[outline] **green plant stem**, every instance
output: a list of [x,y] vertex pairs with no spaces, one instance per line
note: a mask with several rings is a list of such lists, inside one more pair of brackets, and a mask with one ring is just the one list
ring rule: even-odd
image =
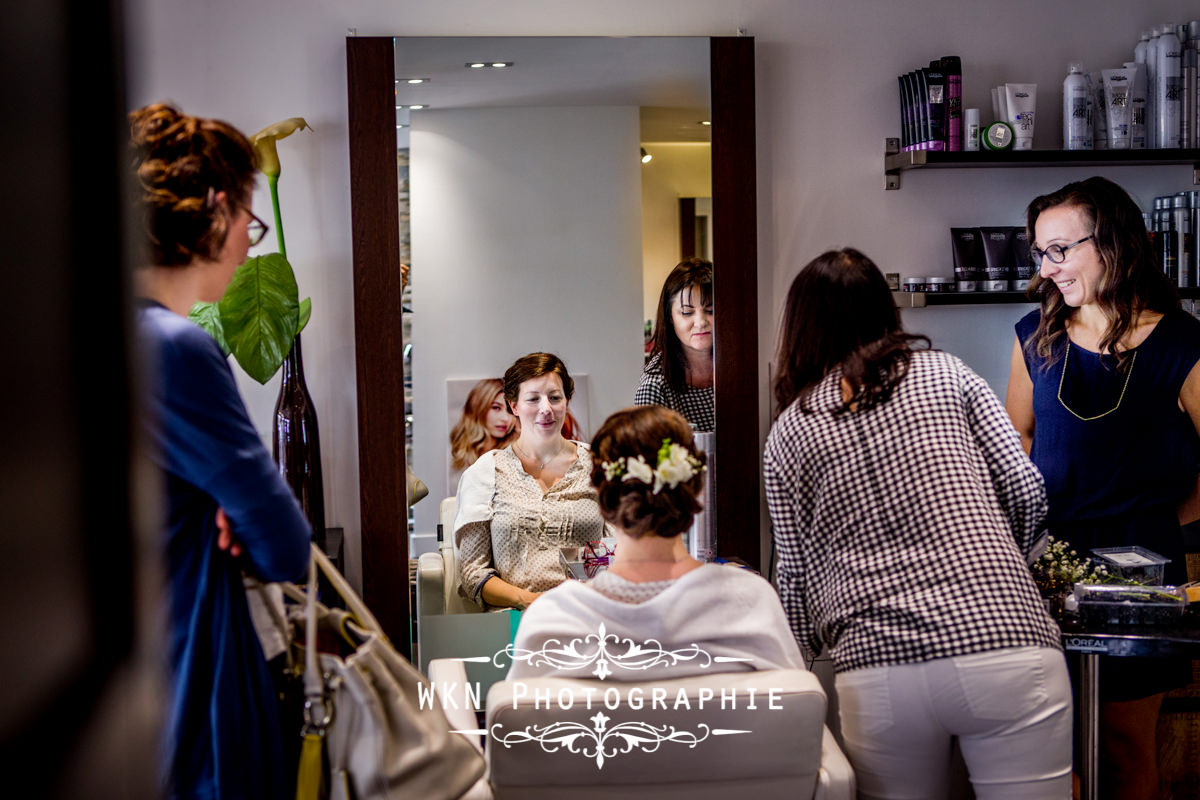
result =
[[278,175],[268,175],[268,183],[270,191],[273,209],[274,219],[274,223],[277,235],[277,240],[279,253],[286,259],[286,250],[278,196]]

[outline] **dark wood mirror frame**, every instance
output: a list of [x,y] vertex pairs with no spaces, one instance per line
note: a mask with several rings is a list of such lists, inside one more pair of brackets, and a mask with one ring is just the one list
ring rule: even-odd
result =
[[[410,655],[410,603],[407,524],[404,391],[401,325],[401,285],[394,93],[394,39],[390,37],[351,37],[346,39],[359,459],[362,595],[399,651]],[[754,42],[752,37],[711,37],[710,61],[712,140],[713,245],[717,275],[714,286],[715,348],[716,453],[714,469],[719,555],[737,558],[761,571],[759,430]]]

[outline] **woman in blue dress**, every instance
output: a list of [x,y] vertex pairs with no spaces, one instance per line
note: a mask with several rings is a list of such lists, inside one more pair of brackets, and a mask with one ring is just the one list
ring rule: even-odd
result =
[[[1041,306],[1018,322],[1005,404],[1028,452],[1045,477],[1049,504],[1048,531],[1086,557],[1096,547],[1140,545],[1169,558],[1165,583],[1187,582],[1180,525],[1200,517],[1196,486],[1200,461],[1200,322],[1181,310],[1176,291],[1156,263],[1140,210],[1120,186],[1095,176],[1034,200],[1026,212],[1032,255],[1040,270],[1028,290]],[[1188,662],[1122,658],[1101,660],[1101,768],[1111,772],[1103,782],[1117,798],[1157,797],[1155,726],[1164,691],[1188,683]]]
[[268,582],[302,578],[309,558],[310,526],[247,416],[230,367],[214,340],[186,317],[194,302],[218,300],[249,247],[262,239],[266,227],[250,210],[256,155],[244,136],[225,122],[186,116],[170,106],[152,105],[130,114],[132,146],[136,155],[136,208],[146,240],[147,264],[134,271],[139,339],[147,349],[152,374],[143,420],[162,482],[164,523],[162,547],[166,563],[169,607],[167,642],[171,687],[164,740],[165,777],[170,798],[285,798],[288,792],[275,687],[248,612],[242,571]]

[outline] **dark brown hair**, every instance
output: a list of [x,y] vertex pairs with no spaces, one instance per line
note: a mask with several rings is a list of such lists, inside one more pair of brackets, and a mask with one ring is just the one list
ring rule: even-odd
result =
[[663,406],[634,406],[617,412],[608,418],[592,440],[591,446],[593,465],[591,480],[597,491],[601,513],[605,520],[620,527],[628,534],[636,538],[649,533],[669,539],[688,530],[696,513],[702,508],[699,498],[704,485],[704,474],[699,471],[690,480],[680,482],[674,489],[664,485],[658,494],[653,493],[653,485],[636,480],[607,479],[604,464],[622,458],[637,460],[639,454],[653,470],[657,464],[659,451],[665,439],[685,447],[702,465],[706,459],[705,453],[696,450],[690,425],[680,414]]
[[186,266],[196,258],[214,260],[224,244],[228,231],[229,209],[220,209],[214,201],[216,193],[225,192],[232,204],[248,205],[255,178],[256,160],[253,148],[245,136],[228,123],[186,115],[169,105],[153,104],[130,113],[131,146],[135,154],[136,186],[140,189],[135,206],[148,242],[152,264],[159,266]]
[[574,383],[563,361],[555,355],[548,353],[531,353],[516,360],[506,371],[503,379],[504,393],[510,412],[515,413],[514,408],[518,399],[521,383],[552,373],[558,374],[562,383],[564,393],[568,401],[573,397]]
[[822,253],[803,268],[793,282],[788,294],[777,355],[775,384],[776,416],[798,399],[804,412],[810,411],[807,402],[815,386],[837,366],[851,388],[852,396],[835,413],[845,413],[852,405],[862,411],[884,402],[905,376],[914,342],[931,345],[927,337],[905,333],[885,278],[872,260],[855,249],[849,248]]
[[[1137,314],[1142,311],[1164,312],[1179,307],[1178,293],[1156,263],[1152,245],[1144,225],[1141,209],[1120,186],[1102,177],[1091,178],[1068,184],[1052,193],[1035,198],[1027,208],[1027,230],[1030,242],[1035,244],[1035,224],[1041,212],[1061,206],[1079,209],[1091,227],[1091,235],[1102,266],[1101,278],[1096,288],[1096,301],[1109,321],[1100,342],[1101,352],[1117,353],[1119,370],[1126,367],[1127,351],[1117,351],[1117,344],[1132,330]],[[1054,281],[1042,278],[1040,272],[1031,280],[1027,296],[1041,305],[1041,314],[1038,328],[1023,346],[1052,365],[1060,356],[1059,341],[1065,337],[1067,322],[1076,310],[1067,305]]]
[[[711,263],[700,258],[692,257],[682,261],[674,267],[664,282],[657,307],[655,328],[651,356],[651,364],[657,359],[657,367],[662,370],[668,384],[677,392],[684,392],[688,387],[686,380],[687,362],[683,346],[675,332],[671,306],[674,295],[693,287],[699,288],[700,307],[710,306],[713,301],[713,268]],[[696,306],[696,298],[691,297],[691,305]]]

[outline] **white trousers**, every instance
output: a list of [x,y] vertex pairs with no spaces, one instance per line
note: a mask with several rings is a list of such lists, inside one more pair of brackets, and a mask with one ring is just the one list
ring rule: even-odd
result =
[[947,797],[953,737],[957,737],[977,800],[1023,798],[1062,800],[1071,795],[1072,705],[1070,684],[1064,654],[1053,648],[1026,647],[997,650],[912,664],[862,669],[836,674],[836,683],[845,749],[855,771],[859,799],[934,800]]

